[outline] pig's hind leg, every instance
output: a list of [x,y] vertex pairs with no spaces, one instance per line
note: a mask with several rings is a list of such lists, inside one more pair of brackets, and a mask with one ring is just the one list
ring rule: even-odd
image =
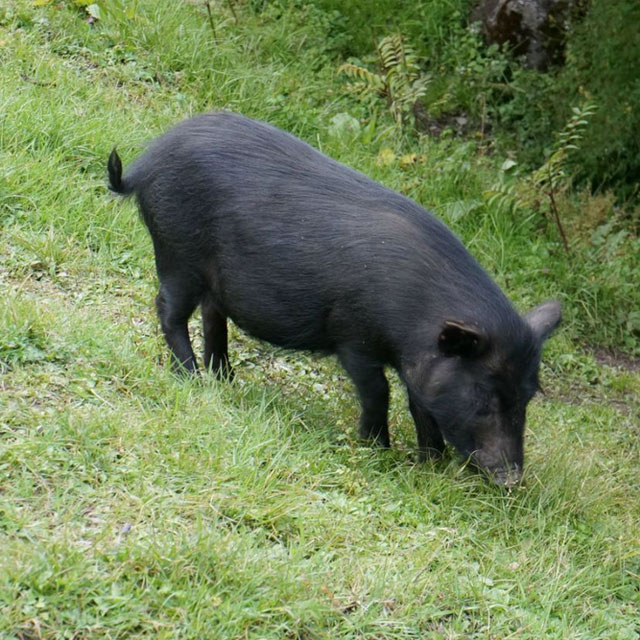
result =
[[188,329],[188,321],[199,302],[202,295],[202,288],[196,281],[181,273],[174,273],[169,276],[159,274],[160,289],[156,299],[156,306],[162,329],[167,343],[173,355],[173,364],[175,369],[180,372],[195,373],[198,369],[190,339]]
[[227,318],[218,311],[210,294],[205,293],[201,301],[201,305],[204,341],[204,363],[205,369],[214,371],[216,377],[232,380],[234,374],[229,361],[228,348]]

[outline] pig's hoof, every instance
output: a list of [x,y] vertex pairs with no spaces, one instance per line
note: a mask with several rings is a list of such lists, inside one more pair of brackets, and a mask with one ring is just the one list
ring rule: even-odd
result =
[[427,448],[418,450],[418,463],[424,463],[428,461],[438,461],[442,459],[443,455],[443,451],[435,448]]
[[235,377],[235,371],[230,367],[226,368],[219,368],[215,371],[215,375],[216,379],[222,381],[232,383]]
[[389,449],[391,447],[389,438],[382,436],[370,436],[363,440],[370,445],[376,447],[385,449]]
[[359,432],[359,436],[362,441],[374,446],[385,448],[390,448],[390,440],[388,430],[376,426],[372,427],[366,426],[361,426]]

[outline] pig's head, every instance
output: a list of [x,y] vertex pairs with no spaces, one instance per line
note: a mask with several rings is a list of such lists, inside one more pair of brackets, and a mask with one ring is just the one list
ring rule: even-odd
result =
[[538,373],[542,345],[561,321],[561,308],[559,302],[551,301],[536,308],[519,321],[517,317],[502,332],[490,332],[478,324],[462,322],[452,319],[444,322],[437,336],[437,347],[428,360],[415,367],[413,376],[409,376],[409,388],[414,402],[436,422],[443,437],[476,467],[487,473],[492,480],[501,485],[512,486],[519,481],[523,466],[523,438],[527,405],[539,388]]

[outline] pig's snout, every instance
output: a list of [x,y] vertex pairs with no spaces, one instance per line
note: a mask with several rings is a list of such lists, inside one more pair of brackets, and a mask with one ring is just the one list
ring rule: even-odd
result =
[[515,487],[520,481],[522,477],[522,464],[519,462],[509,462],[504,455],[498,456],[482,450],[477,450],[471,454],[471,461],[473,465],[486,474],[491,481],[497,485],[503,486],[509,488]]
[[494,483],[500,486],[504,486],[506,488],[512,488],[518,485],[522,477],[522,468],[517,465],[511,466],[513,467],[493,470],[486,470],[490,478]]

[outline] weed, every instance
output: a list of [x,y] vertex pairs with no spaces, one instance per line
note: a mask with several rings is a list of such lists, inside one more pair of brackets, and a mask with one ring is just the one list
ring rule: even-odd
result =
[[551,210],[555,222],[561,235],[565,251],[569,254],[569,247],[566,235],[561,221],[556,202],[559,189],[566,187],[568,178],[566,168],[570,153],[579,149],[579,143],[583,137],[583,133],[596,108],[594,104],[588,102],[579,107],[574,107],[572,115],[564,129],[559,133],[553,151],[542,166],[532,174],[531,179],[535,188],[541,190],[548,196]]
[[369,100],[377,96],[384,99],[396,123],[401,126],[406,124],[407,118],[413,114],[416,103],[426,94],[429,78],[421,73],[415,52],[399,33],[383,38],[376,46],[379,62],[379,72],[374,72],[354,63],[343,64],[337,71],[356,81],[347,86],[363,100]]

